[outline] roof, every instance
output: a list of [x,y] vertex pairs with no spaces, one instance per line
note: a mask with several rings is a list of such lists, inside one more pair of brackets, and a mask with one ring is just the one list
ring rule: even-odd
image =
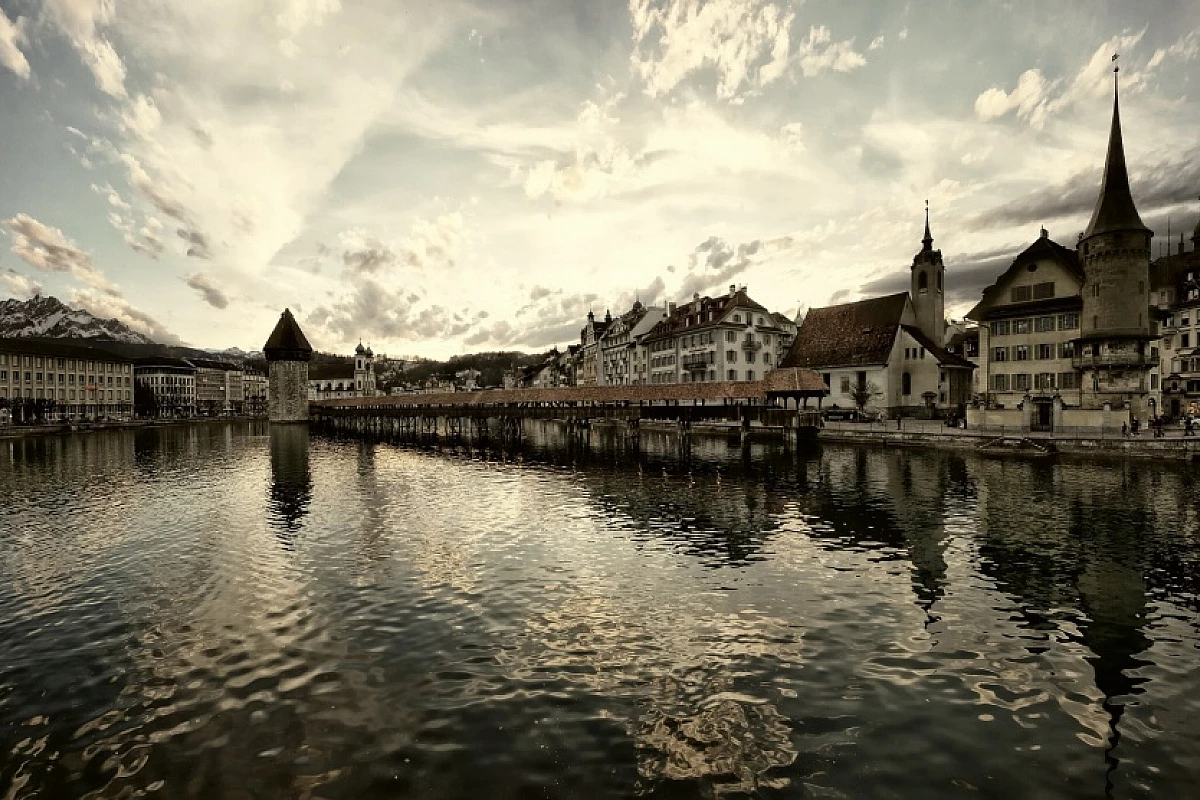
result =
[[772,370],[762,381],[766,392],[772,394],[776,393],[827,394],[829,389],[817,372],[806,368],[782,367]]
[[1010,266],[997,279],[994,283],[984,289],[981,300],[964,316],[968,319],[979,321],[983,313],[988,310],[995,291],[1012,275],[1027,265],[1041,258],[1053,258],[1082,282],[1084,278],[1084,274],[1077,251],[1054,242],[1043,229],[1040,237],[1017,255]]
[[765,380],[730,382],[711,382],[675,384],[570,387],[523,389],[491,389],[463,392],[447,392],[379,397],[324,400],[316,404],[330,407],[365,405],[376,407],[446,405],[472,405],[555,402],[645,402],[765,398],[767,392],[790,392],[815,395],[828,393],[828,389],[820,378],[809,370],[792,371],[791,385],[799,388],[789,388],[787,373],[779,379],[780,390],[771,387],[770,372]]
[[[715,297],[698,297],[677,307],[674,311],[647,332],[646,340],[654,340],[668,336],[711,328],[723,324],[727,325],[740,323],[723,322],[723,318],[735,308],[743,308],[766,315],[770,322],[760,328],[783,331],[776,326],[770,311],[747,295],[743,287],[726,295]],[[699,313],[693,307],[697,299],[701,305]]]
[[908,298],[907,291],[896,294],[828,307],[811,309],[800,327],[792,346],[780,367],[805,367],[815,369],[824,367],[877,365],[886,363],[891,352]]
[[264,354],[268,360],[307,360],[311,358],[312,348],[289,309],[285,308],[278,323],[263,347]]
[[324,381],[329,380],[353,380],[355,371],[354,364],[346,362],[316,362],[309,365],[309,381],[318,380]]
[[915,326],[903,324],[899,326],[937,359],[940,365],[948,367],[957,367],[974,369],[977,365],[963,357],[950,352],[943,347],[933,342],[925,333]]
[[1114,86],[1113,111],[1109,142],[1103,179],[1093,214],[1084,234],[1084,238],[1109,231],[1132,230],[1148,230],[1140,218],[1132,197],[1125,159],[1119,114],[1119,98]]
[[81,344],[63,343],[63,340],[34,337],[0,337],[0,352],[56,357],[79,358],[115,362],[131,362],[130,358],[113,354],[109,351]]

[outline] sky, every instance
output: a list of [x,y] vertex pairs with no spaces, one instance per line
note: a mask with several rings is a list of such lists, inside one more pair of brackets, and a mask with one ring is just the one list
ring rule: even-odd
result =
[[168,343],[260,349],[284,307],[290,307],[315,348],[347,354],[361,339],[380,353],[434,357],[495,349],[537,351],[577,340],[587,314],[722,293],[735,283],[770,309],[787,313],[906,289],[929,201],[933,236],[946,261],[947,315],[960,317],[1042,228],[1070,247],[1086,224],[1098,191],[1112,107],[1112,55],[1119,53],[1123,134],[1135,200],[1159,244],[1195,227],[1200,214],[1200,6],[1192,0],[1125,2],[706,0],[0,0],[0,298],[49,294]]

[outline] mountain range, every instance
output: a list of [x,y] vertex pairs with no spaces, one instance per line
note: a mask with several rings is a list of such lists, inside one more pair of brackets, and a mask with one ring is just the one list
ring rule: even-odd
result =
[[259,353],[247,352],[237,348],[222,350],[206,350],[161,344],[134,330],[116,319],[101,319],[84,310],[71,308],[54,297],[37,295],[26,301],[15,299],[0,300],[0,338],[66,339],[129,357],[158,356],[217,358],[239,362],[260,357]]

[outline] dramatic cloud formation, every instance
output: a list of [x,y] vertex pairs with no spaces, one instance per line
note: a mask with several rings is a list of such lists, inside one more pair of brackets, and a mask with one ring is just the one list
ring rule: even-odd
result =
[[[850,4],[765,0],[565,0],[534,4],[505,0],[198,0],[170,4],[145,0],[0,0],[0,148],[8,168],[0,198],[0,229],[46,293],[101,304],[151,330],[163,327],[121,299],[135,299],[189,341],[257,348],[285,305],[297,310],[315,344],[345,353],[363,336],[379,350],[445,356],[466,348],[562,346],[577,339],[588,311],[623,313],[635,299],[665,303],[745,284],[752,298],[780,312],[905,286],[928,198],[948,268],[948,313],[960,315],[1008,256],[1034,240],[1041,225],[1069,246],[1090,215],[1104,158],[1113,84],[1112,55],[1118,51],[1126,152],[1139,211],[1158,234],[1195,226],[1200,178],[1194,76],[1200,55],[1200,5],[1150,0],[1137,4],[1063,0],[1053,15],[996,14],[996,4],[874,4],[869,14]],[[33,282],[1,271],[0,293],[27,294]]]
[[9,294],[20,298],[26,299],[42,293],[42,286],[29,278],[10,268],[0,272],[0,288]]

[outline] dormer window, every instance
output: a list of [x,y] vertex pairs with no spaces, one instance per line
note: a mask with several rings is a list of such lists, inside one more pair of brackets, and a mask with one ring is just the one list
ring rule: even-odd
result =
[[733,319],[734,323],[740,323],[741,321],[741,315],[739,314],[734,314]]

